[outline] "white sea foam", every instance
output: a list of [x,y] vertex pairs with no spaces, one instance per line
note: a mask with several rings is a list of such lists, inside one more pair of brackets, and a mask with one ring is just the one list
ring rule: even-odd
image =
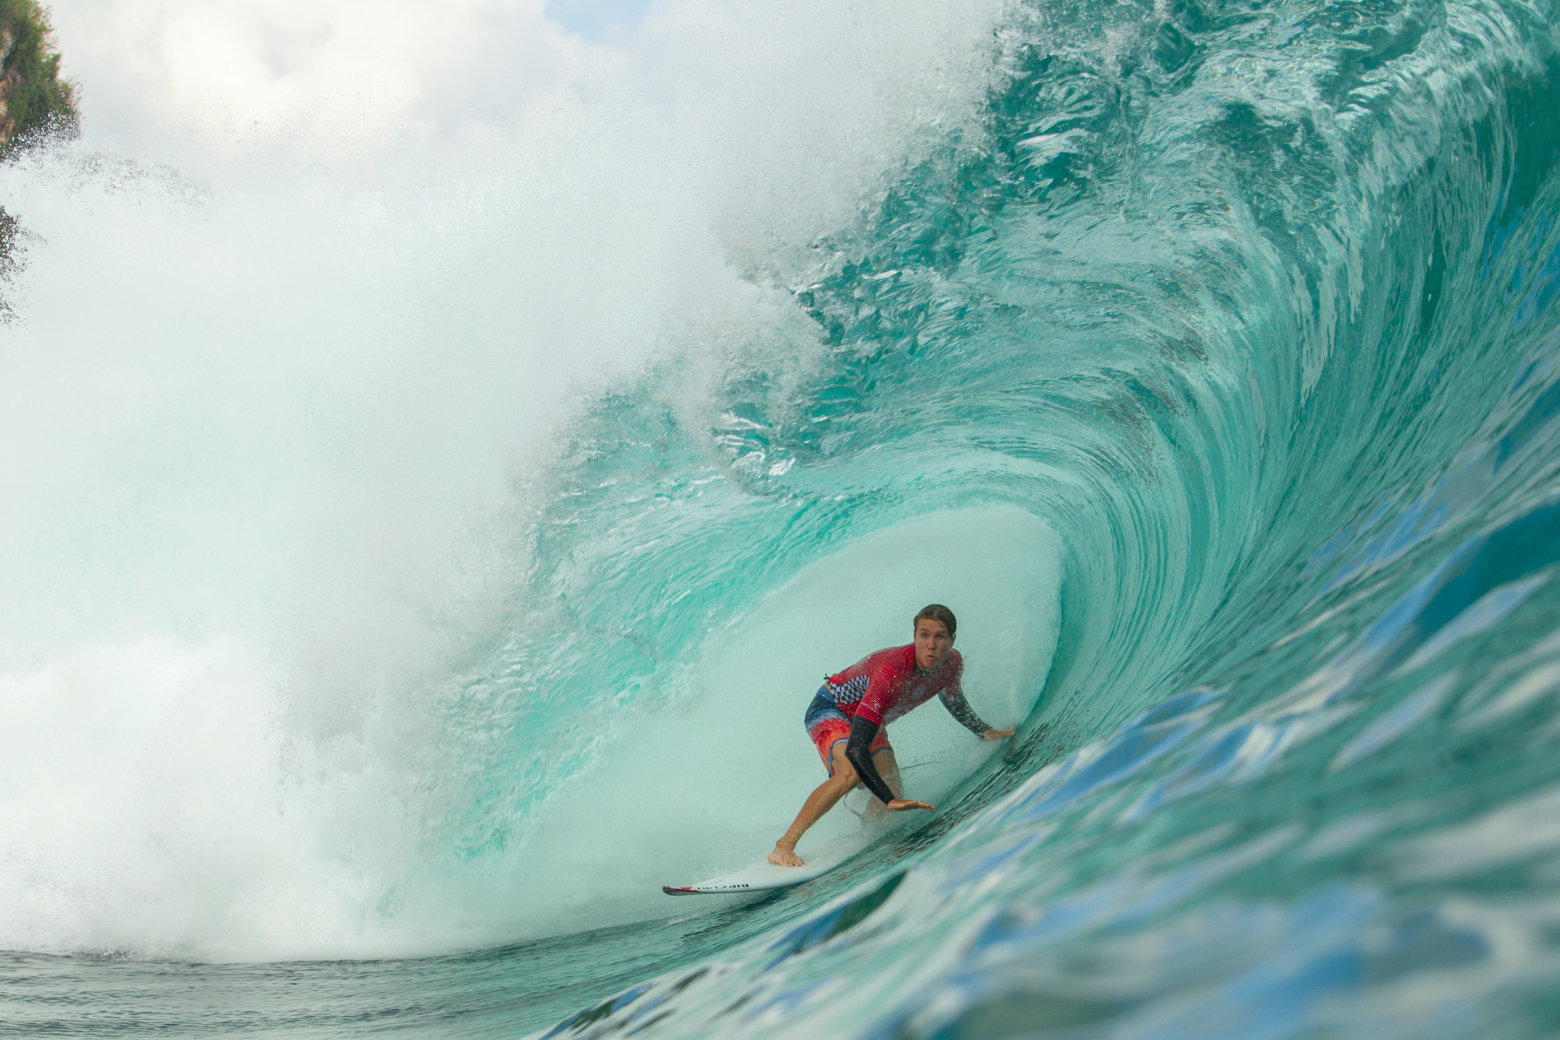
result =
[[[0,947],[247,958],[410,952],[473,941],[509,879],[435,886],[422,875],[426,822],[444,812],[433,690],[521,567],[504,520],[517,508],[514,480],[548,463],[552,432],[584,400],[670,350],[700,351],[665,334],[709,310],[739,333],[785,299],[744,279],[856,209],[932,121],[960,119],[981,89],[993,3],[728,5],[694,2],[657,7],[625,49],[593,47],[546,25],[538,9],[475,3],[442,9],[435,24],[414,5],[286,4],[57,5],[58,42],[83,86],[86,138],[0,170],[0,200],[29,230],[25,272],[5,290],[20,318],[0,334],[0,742]],[[523,932],[521,912],[496,915]]]

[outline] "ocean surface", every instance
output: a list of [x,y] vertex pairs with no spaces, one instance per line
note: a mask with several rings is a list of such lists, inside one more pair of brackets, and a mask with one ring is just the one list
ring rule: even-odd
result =
[[[207,184],[176,169],[92,150],[90,136],[39,150],[0,172],[2,200],[27,228],[0,333],[0,1027],[4,1037],[765,1037],[1546,1038],[1560,1033],[1560,9],[1547,0],[1046,3],[816,6],[725,23],[698,5],[652,9],[632,46],[673,56],[664,79],[607,69],[599,89],[560,94],[516,136],[348,184],[317,172]],[[982,745],[932,705],[894,726],[909,793],[937,803],[819,881],[760,898],[668,899],[659,891],[762,858],[822,773],[800,723],[819,676],[896,641],[928,600],[956,610],[971,705],[1015,739]],[[812,837],[849,833],[862,805],[850,799]]]

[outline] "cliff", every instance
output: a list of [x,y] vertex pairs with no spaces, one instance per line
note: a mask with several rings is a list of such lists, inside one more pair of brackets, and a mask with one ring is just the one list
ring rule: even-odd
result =
[[47,13],[36,0],[0,0],[0,158],[36,132],[46,128],[73,130],[78,122],[74,85],[59,77],[60,53],[51,50],[52,32]]
[[[35,134],[44,131],[74,133],[79,123],[73,84],[59,78],[60,53],[51,51],[52,35],[46,11],[34,0],[0,0],[0,161],[9,156]],[[0,205],[0,325],[16,318],[9,296],[10,283],[23,264],[25,233],[19,222]]]

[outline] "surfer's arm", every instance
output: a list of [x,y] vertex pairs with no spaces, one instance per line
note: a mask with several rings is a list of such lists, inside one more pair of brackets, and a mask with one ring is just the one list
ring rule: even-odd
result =
[[976,714],[961,693],[949,690],[939,694],[939,700],[956,721],[976,735],[988,740],[1002,739],[1013,736],[1013,731],[993,729]]
[[978,736],[983,735],[990,727],[975,713],[961,693],[945,691],[938,695],[941,703],[957,722]]
[[845,753],[848,760],[856,771],[858,778],[870,792],[886,805],[895,800],[896,796],[878,772],[872,760],[870,746],[881,726],[858,714],[854,718]]

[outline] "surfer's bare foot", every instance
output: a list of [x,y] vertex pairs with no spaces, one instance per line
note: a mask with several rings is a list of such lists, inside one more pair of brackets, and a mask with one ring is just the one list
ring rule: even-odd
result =
[[804,861],[797,855],[793,847],[778,843],[768,856],[768,862],[779,866],[796,867],[804,865]]

